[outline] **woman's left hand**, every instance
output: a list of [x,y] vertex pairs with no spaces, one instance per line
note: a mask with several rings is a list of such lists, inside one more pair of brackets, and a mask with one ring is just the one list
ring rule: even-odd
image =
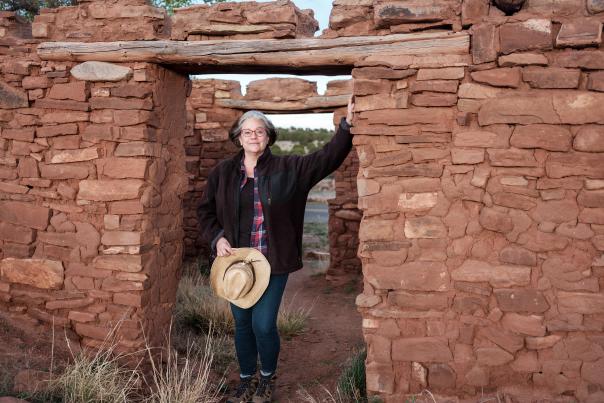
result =
[[348,102],[347,111],[346,122],[350,125],[352,125],[353,114],[354,110],[354,95],[351,95]]

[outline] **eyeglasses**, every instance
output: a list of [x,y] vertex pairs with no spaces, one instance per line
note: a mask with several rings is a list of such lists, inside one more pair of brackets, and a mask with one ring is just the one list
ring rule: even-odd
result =
[[267,129],[263,127],[260,127],[254,130],[249,129],[245,129],[241,130],[241,136],[247,138],[251,138],[253,134],[254,134],[259,138],[265,137],[268,133]]

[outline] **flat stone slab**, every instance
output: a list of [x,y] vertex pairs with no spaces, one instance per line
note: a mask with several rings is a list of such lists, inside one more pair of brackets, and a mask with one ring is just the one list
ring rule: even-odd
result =
[[114,82],[123,80],[129,78],[132,74],[132,69],[127,67],[122,66],[111,63],[94,61],[88,61],[77,65],[71,69],[71,75],[77,79],[85,81],[90,81],[94,82],[99,81],[107,81]]
[[48,289],[59,289],[63,285],[64,277],[64,270],[62,262],[43,259],[25,259],[7,258],[0,261],[0,268],[1,278],[5,281],[11,283],[27,284],[37,288]]

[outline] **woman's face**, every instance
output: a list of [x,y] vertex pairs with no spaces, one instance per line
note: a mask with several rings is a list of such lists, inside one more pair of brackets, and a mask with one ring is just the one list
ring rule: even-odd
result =
[[261,120],[254,118],[250,118],[243,123],[239,139],[244,150],[249,153],[260,154],[265,150],[268,145],[269,141],[268,131]]

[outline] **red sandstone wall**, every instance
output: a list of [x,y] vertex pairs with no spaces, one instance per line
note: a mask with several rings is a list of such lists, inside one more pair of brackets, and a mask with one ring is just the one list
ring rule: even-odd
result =
[[[143,346],[142,323],[150,343],[159,345],[171,318],[182,252],[182,197],[186,190],[184,178],[184,104],[188,79],[157,66],[142,63],[107,66],[97,79],[82,76],[75,71],[82,67],[75,63],[40,62],[28,41],[21,41],[16,34],[5,44],[0,79],[0,253],[2,314],[5,319],[22,321],[31,325],[52,323],[74,329],[84,345],[97,346],[116,322],[122,319],[120,345],[128,350]],[[110,81],[104,78],[108,72],[118,74]]]
[[443,396],[500,392],[517,401],[532,401],[565,394],[586,402],[602,399],[604,308],[602,271],[604,218],[604,133],[600,76],[604,65],[600,48],[603,14],[596,14],[597,2],[558,2],[554,5],[530,0],[524,10],[510,18],[488,6],[472,28],[472,56],[424,57],[368,57],[353,71],[355,93],[360,106],[354,130],[361,168],[359,175],[359,207],[364,211],[359,234],[366,290],[356,299],[364,317],[363,328],[368,345],[367,374],[368,388],[392,402],[401,402],[407,393],[428,389]]

